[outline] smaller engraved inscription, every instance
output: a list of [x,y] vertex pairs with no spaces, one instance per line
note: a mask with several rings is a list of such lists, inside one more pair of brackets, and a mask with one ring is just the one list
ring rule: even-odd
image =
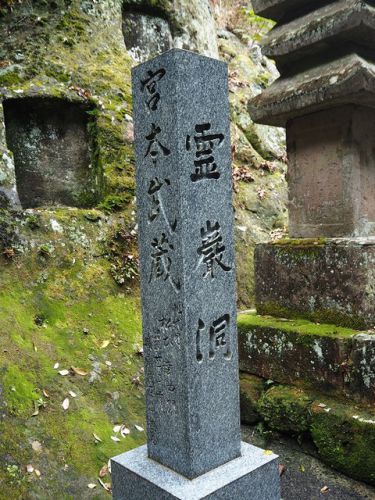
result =
[[231,267],[223,262],[224,254],[226,248],[223,243],[223,239],[221,233],[221,228],[218,222],[213,223],[207,220],[206,227],[201,228],[202,245],[196,250],[200,257],[197,268],[204,264],[206,267],[206,271],[203,275],[204,279],[209,276],[212,280],[215,276],[214,273],[215,267],[218,267],[225,272],[231,271]]
[[160,154],[165,157],[170,155],[171,151],[158,140],[157,137],[161,132],[161,128],[153,123],[151,123],[152,129],[150,133],[145,137],[149,144],[146,153],[144,157],[150,156],[154,165],[155,165]]
[[165,281],[169,281],[173,288],[177,293],[180,289],[180,283],[172,278],[171,273],[172,259],[170,256],[175,247],[171,244],[166,234],[162,233],[160,238],[154,238],[151,243],[153,249],[151,253],[151,271],[149,279],[149,283],[157,279],[162,279]]
[[154,111],[158,109],[158,104],[160,100],[160,94],[158,91],[158,82],[164,77],[166,73],[165,69],[162,68],[154,72],[150,70],[147,73],[148,77],[141,81],[141,87],[142,91],[146,90],[148,97],[146,103],[149,110]]
[[149,222],[152,222],[158,218],[161,214],[165,221],[168,227],[170,233],[175,232],[177,225],[177,221],[175,218],[173,222],[170,222],[166,214],[161,193],[162,188],[169,188],[171,183],[169,179],[160,180],[157,176],[151,180],[148,190],[148,194],[150,198],[151,207],[150,207],[148,216]]
[[[229,314],[224,314],[224,315],[213,321],[209,327],[208,331],[209,339],[209,343],[208,356],[209,360],[214,360],[219,350],[223,354],[224,359],[231,360],[232,356],[230,341],[230,332],[229,328],[230,324],[230,318]],[[199,319],[198,324],[198,328],[196,334],[196,358],[199,363],[203,362],[204,356],[202,346],[205,336],[207,332],[206,325],[202,319]]]
[[[220,147],[224,140],[224,134],[206,134],[211,129],[211,125],[208,122],[204,124],[196,125],[194,130],[198,133],[193,137],[195,144],[195,153],[196,159],[194,162],[195,168],[195,172],[190,175],[192,182],[200,181],[206,179],[220,179],[220,173],[217,166],[214,155],[214,151],[215,147]],[[192,147],[192,140],[190,135],[188,135],[186,141],[186,148],[189,152]]]

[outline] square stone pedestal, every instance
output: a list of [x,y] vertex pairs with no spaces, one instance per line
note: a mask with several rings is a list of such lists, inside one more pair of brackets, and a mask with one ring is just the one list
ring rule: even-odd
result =
[[242,442],[241,452],[242,456],[192,480],[190,480],[153,460],[148,458],[146,445],[118,456],[112,459],[113,500],[170,500],[174,499],[185,500],[217,499],[224,500],[280,500],[280,482],[278,468],[278,457],[272,454],[268,456],[263,450]]
[[356,329],[370,329],[375,327],[375,238],[331,239],[318,238],[320,239],[288,239],[257,245],[255,253],[256,307],[259,314],[286,318],[301,317],[322,323],[330,323]]

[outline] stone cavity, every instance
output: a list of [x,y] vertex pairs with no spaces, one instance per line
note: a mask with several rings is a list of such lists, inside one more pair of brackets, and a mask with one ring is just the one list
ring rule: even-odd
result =
[[170,25],[165,13],[161,10],[154,7],[139,5],[125,5],[123,9],[123,17],[122,28],[126,47],[132,54],[135,59],[142,62],[173,47],[173,40]]
[[49,205],[58,205],[83,207],[92,205],[97,195],[99,180],[93,173],[92,162],[92,142],[88,130],[89,118],[87,113],[88,108],[80,104],[52,98],[18,98],[3,101],[7,144],[14,156],[17,189],[22,208],[32,208]]

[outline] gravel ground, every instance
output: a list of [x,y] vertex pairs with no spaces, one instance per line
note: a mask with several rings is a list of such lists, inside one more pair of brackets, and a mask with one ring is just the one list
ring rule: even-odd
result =
[[360,482],[351,479],[333,470],[309,453],[314,454],[314,447],[309,443],[299,444],[291,438],[278,434],[274,434],[265,438],[257,432],[255,428],[249,427],[242,427],[243,440],[257,446],[269,449],[279,455],[283,470],[281,478],[282,490],[282,500],[315,500],[323,498],[329,500],[375,500],[375,488]]

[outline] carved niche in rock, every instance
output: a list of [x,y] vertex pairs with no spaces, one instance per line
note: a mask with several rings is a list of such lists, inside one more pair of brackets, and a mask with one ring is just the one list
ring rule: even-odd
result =
[[122,26],[124,39],[127,50],[130,51],[135,59],[142,62],[172,48],[173,46],[173,39],[169,22],[164,13],[155,8],[138,5],[132,5],[130,6],[125,6],[123,10],[123,22]]
[[7,146],[14,154],[17,189],[22,208],[31,208],[52,205],[87,207],[93,206],[98,200],[100,181],[98,174],[92,164],[92,154],[93,146],[88,129],[89,121],[88,108],[79,103],[72,103],[58,98],[29,98],[9,99],[3,102],[4,108]]

